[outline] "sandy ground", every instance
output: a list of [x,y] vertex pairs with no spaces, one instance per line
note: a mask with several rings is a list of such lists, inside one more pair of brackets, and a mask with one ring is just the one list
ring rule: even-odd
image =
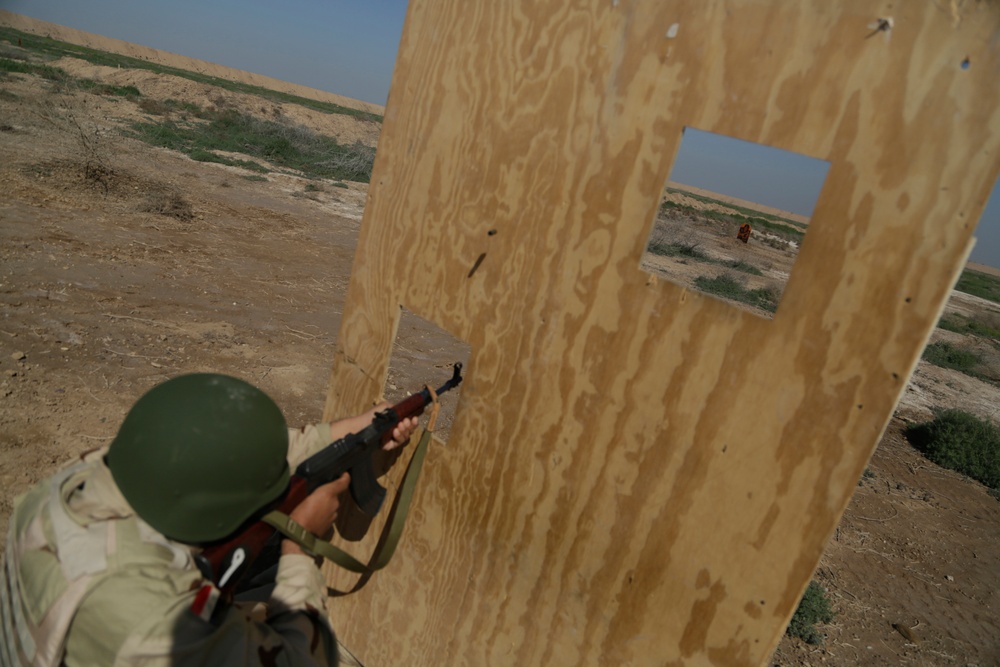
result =
[[[130,404],[154,384],[180,373],[210,370],[233,374],[258,384],[279,402],[292,425],[319,420],[367,187],[357,183],[345,189],[326,184],[312,192],[296,174],[269,175],[266,182],[249,181],[238,168],[203,163],[123,137],[120,128],[140,112],[132,101],[57,91],[36,77],[19,75],[0,82],[0,353],[0,530],[4,531],[14,497],[81,452],[108,444]],[[999,665],[1000,657],[1000,504],[979,485],[927,462],[900,435],[906,423],[927,419],[934,407],[960,407],[997,420],[997,388],[977,380],[921,363],[815,575],[828,590],[837,616],[820,647],[785,638],[772,659],[775,665]],[[444,366],[462,353],[450,337],[412,316],[401,325],[387,392],[396,397],[449,375]],[[695,220],[663,221],[713,256],[734,256],[759,266],[765,275],[750,280],[780,285],[787,277],[795,251],[762,243],[736,244],[730,233]],[[234,94],[200,89],[170,76],[156,81],[139,72],[98,73],[135,84],[145,96],[199,100]],[[684,282],[705,271],[691,262],[648,257],[643,266],[666,279]],[[81,130],[94,137],[112,170],[98,182],[86,176],[88,153],[80,141]],[[341,118],[325,117],[331,135],[368,137],[373,128],[347,128]],[[970,312],[999,306],[956,295],[948,308]],[[286,105],[279,114],[321,127],[323,122]],[[274,116],[268,104],[233,98],[229,103]]]

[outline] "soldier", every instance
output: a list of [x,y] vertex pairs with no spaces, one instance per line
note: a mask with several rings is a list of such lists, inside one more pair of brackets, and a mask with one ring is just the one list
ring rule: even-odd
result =
[[[282,540],[274,587],[266,606],[235,604],[219,611],[210,622],[194,611],[198,591],[208,583],[195,562],[200,546],[225,539],[285,492],[291,469],[321,447],[370,423],[375,410],[338,422],[289,430],[277,405],[262,391],[240,380],[218,374],[193,374],[175,378],[153,388],[131,408],[111,445],[54,475],[18,499],[10,522],[0,588],[0,666],[207,665],[336,665],[338,646],[325,613],[326,583],[314,561],[294,541]],[[349,477],[345,476],[316,490],[290,516],[313,533],[322,535],[330,530]],[[386,450],[405,444],[418,422],[413,418],[400,422]]]

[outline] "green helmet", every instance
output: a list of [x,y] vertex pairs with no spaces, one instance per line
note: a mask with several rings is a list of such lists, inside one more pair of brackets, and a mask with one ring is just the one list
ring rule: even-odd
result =
[[280,496],[288,486],[289,472],[287,461],[288,431],[279,407],[265,393],[241,380],[220,374],[201,373],[181,376],[162,383],[143,395],[128,413],[108,452],[107,461],[115,482],[138,516],[170,539],[190,543],[212,542],[228,536],[260,509]]

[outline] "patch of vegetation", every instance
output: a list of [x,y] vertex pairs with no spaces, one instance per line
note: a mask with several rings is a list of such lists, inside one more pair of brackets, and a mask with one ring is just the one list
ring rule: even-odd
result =
[[326,178],[367,182],[370,178],[375,149],[359,143],[349,146],[340,145],[334,139],[316,133],[302,126],[260,119],[232,109],[199,109],[197,118],[207,122],[178,122],[167,120],[157,123],[137,123],[132,125],[137,137],[151,144],[183,152],[197,159],[267,170],[255,163],[228,160],[216,155],[211,151],[237,152],[261,159],[278,166],[299,171],[312,178]]
[[291,103],[325,113],[351,115],[363,120],[381,123],[382,117],[376,114],[330,103],[279,92],[260,87],[162,65],[135,58],[109,53],[67,43],[5,27],[0,27],[0,39],[16,42],[20,37],[24,49],[51,59],[56,59],[66,56],[77,58],[98,65],[146,70],[161,74],[168,74],[238,92],[250,94],[281,103]]
[[698,260],[704,262],[711,262],[712,258],[702,252],[697,244],[673,242],[666,242],[661,240],[657,240],[650,243],[648,250],[652,253],[657,255],[673,257],[684,257]]
[[154,192],[149,194],[144,202],[140,205],[139,210],[175,218],[182,221],[189,221],[195,218],[195,211],[189,202],[176,192]]
[[193,114],[193,115],[198,116],[201,112],[201,107],[197,104],[192,102],[175,100],[171,98],[164,101],[164,104],[183,113]]
[[350,189],[348,184],[341,181],[336,181],[330,184],[333,186],[346,189]]
[[736,260],[724,261],[711,257],[701,250],[698,244],[687,242],[675,242],[666,240],[665,235],[660,229],[660,233],[652,238],[647,249],[651,254],[670,257],[682,257],[704,263],[720,265],[733,270],[759,276],[764,275],[758,268],[742,260]]
[[4,44],[0,44],[0,58],[4,58],[16,60],[29,60],[28,56],[12,45]]
[[769,312],[775,312],[777,307],[777,296],[772,290],[765,288],[760,288],[749,290],[738,280],[728,273],[724,273],[714,278],[706,276],[700,276],[695,279],[694,283],[697,288],[703,291],[726,299],[748,304],[762,309]]
[[761,276],[764,274],[758,268],[748,263],[741,260],[733,260],[722,264],[727,268],[757,276]]
[[160,116],[166,116],[172,113],[178,113],[184,118],[190,115],[200,116],[202,112],[201,108],[197,104],[190,102],[184,102],[174,99],[158,100],[150,98],[144,98],[138,101],[140,109],[150,114]]
[[786,634],[799,638],[809,644],[817,645],[822,643],[823,637],[815,626],[819,623],[829,623],[833,621],[834,615],[824,590],[816,581],[811,581],[808,586],[786,630]]
[[961,410],[951,409],[938,412],[933,420],[911,426],[904,433],[914,447],[930,460],[941,466],[964,474],[995,490],[1000,490],[1000,430],[993,424]]
[[36,75],[65,87],[77,89],[100,95],[122,97],[137,100],[141,95],[140,91],[133,85],[120,86],[112,85],[88,79],[72,77],[63,70],[52,66],[5,58],[0,58],[0,73],[8,73],[15,72]]
[[988,274],[970,269],[965,269],[959,279],[956,288],[960,291],[995,302],[1000,303],[1000,277],[993,276]]
[[804,237],[804,233],[798,229],[790,227],[785,224],[774,222],[758,217],[749,217],[745,220],[750,223],[754,230],[758,230],[763,229],[780,237],[787,240],[792,240],[801,243]]
[[987,313],[971,318],[956,314],[946,315],[941,319],[938,325],[942,329],[966,335],[971,335],[993,340],[1000,341],[1000,330],[997,326],[1000,322],[1000,313]]
[[192,160],[203,162],[210,162],[222,164],[229,166],[234,166],[261,173],[268,173],[272,170],[254,161],[238,159],[228,158],[200,148],[194,148],[188,154]]
[[64,81],[70,77],[64,70],[51,66],[31,63],[21,60],[15,60],[8,58],[0,58],[0,71],[29,74],[36,75],[51,81]]
[[270,180],[264,176],[256,174],[248,174],[241,177],[249,181],[255,182],[266,181]]
[[922,356],[926,361],[942,368],[954,369],[964,373],[970,373],[980,364],[981,358],[974,352],[957,347],[943,341],[930,344],[926,348]]
[[87,79],[75,79],[77,85],[82,89],[92,93],[107,96],[116,96],[136,100],[142,96],[139,89],[132,85],[118,86],[102,83]]
[[138,101],[138,105],[141,110],[148,114],[160,116],[169,114],[173,109],[163,101],[151,98],[143,98]]

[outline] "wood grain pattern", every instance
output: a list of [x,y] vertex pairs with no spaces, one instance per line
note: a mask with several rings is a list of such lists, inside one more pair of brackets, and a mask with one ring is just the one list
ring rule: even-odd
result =
[[[412,0],[407,18],[338,343],[327,416],[357,412],[382,390],[401,305],[471,344],[472,357],[449,444],[432,449],[397,560],[357,595],[330,605],[335,628],[367,665],[758,665],[768,659],[856,485],[970,250],[973,230],[1000,168],[1000,55],[990,44],[1000,33],[1000,6],[966,2],[959,22],[930,2],[895,6],[892,40],[865,39],[875,15],[868,1],[665,0],[477,3]],[[814,156],[832,165],[776,318],[769,321],[649,276],[638,268],[660,195],[686,125]]]

